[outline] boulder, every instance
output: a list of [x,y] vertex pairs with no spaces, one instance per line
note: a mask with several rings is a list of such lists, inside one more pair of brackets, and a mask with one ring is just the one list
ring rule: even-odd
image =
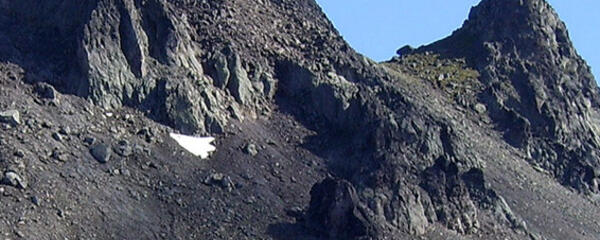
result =
[[235,185],[234,184],[230,177],[225,175],[221,173],[213,173],[206,177],[205,181],[204,179],[204,184],[211,186],[217,186],[230,192],[232,191]]
[[487,109],[485,105],[480,103],[478,103],[474,105],[473,108],[478,114],[485,114],[487,111]]
[[310,191],[311,197],[309,208],[306,217],[308,227],[313,229],[325,236],[331,239],[355,239],[367,236],[369,232],[370,224],[359,206],[359,200],[355,189],[351,183],[345,180],[326,178],[326,179],[314,185]]
[[13,125],[18,125],[21,123],[19,111],[15,110],[8,110],[6,111],[0,112],[0,122],[1,122]]
[[110,159],[112,151],[108,145],[100,143],[101,144],[97,144],[90,147],[90,152],[91,154],[98,162],[103,164],[108,162]]
[[248,154],[252,156],[256,156],[258,153],[258,151],[256,145],[252,143],[248,143],[244,148],[244,153]]
[[267,73],[263,73],[260,77],[260,81],[262,82],[263,86],[263,93],[268,99],[272,99],[275,95],[277,90],[277,82],[273,77],[272,75]]
[[24,189],[28,186],[26,181],[20,176],[15,172],[11,171],[8,171],[4,173],[4,177],[3,178],[0,182],[2,184],[12,186],[20,189]]
[[49,84],[44,82],[38,82],[37,84],[36,82],[34,89],[37,95],[41,98],[53,100],[57,97],[57,92],[52,85]]
[[119,141],[118,146],[115,147],[114,150],[119,156],[124,157],[128,157],[132,155],[133,153],[133,149],[128,141],[124,140],[120,140],[122,141]]

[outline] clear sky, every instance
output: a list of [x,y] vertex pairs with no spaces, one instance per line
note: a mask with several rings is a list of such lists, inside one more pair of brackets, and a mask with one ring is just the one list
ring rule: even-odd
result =
[[[394,56],[397,49],[407,44],[417,47],[440,39],[451,34],[453,30],[459,28],[467,17],[471,7],[477,4],[480,0],[461,0],[457,1],[439,0],[317,0],[327,15],[347,41],[359,52],[377,61],[387,60]],[[570,36],[578,52],[592,68],[596,80],[600,80],[600,16],[600,0],[548,0],[568,27]]]

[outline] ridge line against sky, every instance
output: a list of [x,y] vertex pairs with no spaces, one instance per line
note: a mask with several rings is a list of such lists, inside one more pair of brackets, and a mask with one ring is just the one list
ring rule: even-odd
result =
[[[326,14],[344,38],[357,51],[377,61],[385,61],[394,56],[397,49],[407,44],[416,47],[442,39],[460,27],[468,15],[471,7],[478,4],[480,0],[466,0],[456,1],[434,0],[409,1],[405,0],[380,0],[376,1],[358,0],[316,0]],[[575,1],[555,0],[548,0],[567,26],[570,37],[577,51],[591,67],[596,80],[600,80],[600,51],[595,41],[600,38],[600,13],[600,0],[579,0]]]

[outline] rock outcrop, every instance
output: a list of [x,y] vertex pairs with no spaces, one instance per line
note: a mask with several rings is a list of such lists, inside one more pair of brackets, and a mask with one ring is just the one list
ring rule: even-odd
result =
[[487,106],[490,116],[497,127],[503,131],[505,140],[512,145],[523,150],[531,157],[530,163],[551,171],[560,182],[584,192],[598,193],[599,189],[593,183],[599,176],[600,159],[597,157],[600,141],[597,122],[600,97],[597,86],[588,66],[576,52],[570,39],[565,25],[546,1],[535,0],[533,1],[484,1],[472,9],[469,18],[460,29],[456,31],[449,37],[427,46],[421,47],[416,51],[433,51],[452,58],[465,58],[482,76],[478,79],[485,87],[480,91],[478,99]]
[[[93,238],[246,239],[269,238],[379,239],[452,237],[458,239],[592,239],[599,234],[599,213],[592,197],[599,192],[598,125],[600,94],[585,62],[576,54],[563,24],[545,0],[484,0],[472,10],[468,20],[451,36],[426,47],[399,49],[400,57],[378,64],[355,52],[339,35],[313,0],[214,0],[88,0],[0,1],[0,109],[19,109],[17,126],[13,112],[3,112],[0,136],[0,171],[4,172],[0,221],[0,232],[27,238]],[[218,148],[209,161],[197,161],[166,137],[169,131],[190,134],[214,133]],[[33,221],[21,217],[24,211],[31,214]],[[577,194],[566,191],[565,186],[580,190]],[[26,205],[28,198],[37,208]],[[284,213],[293,208],[293,217]]]
[[315,184],[311,190],[311,200],[310,207],[307,212],[307,221],[315,230],[324,234],[326,238],[335,239],[358,239],[362,237],[366,237],[373,232],[371,224],[366,218],[361,208],[357,193],[351,183],[343,180],[337,180],[328,178],[317,184]]
[[[229,116],[227,109],[233,105],[237,108],[243,106],[251,111],[260,110],[257,100],[272,97],[275,87],[274,81],[261,71],[252,76],[260,87],[255,88],[240,57],[233,50],[227,49],[227,58],[220,51],[208,52],[201,48],[198,34],[185,13],[180,15],[176,11],[178,3],[158,0],[146,1],[49,1],[39,4],[35,2],[3,2],[1,25],[7,44],[4,51],[23,53],[19,54],[3,54],[5,61],[12,61],[22,64],[30,73],[27,80],[31,82],[49,82],[62,91],[84,97],[98,105],[108,109],[118,109],[124,106],[134,107],[149,112],[150,117],[175,127],[187,133],[202,132],[222,132]],[[212,69],[216,69],[215,75],[205,74],[204,67]],[[30,33],[37,33],[30,38],[22,38]],[[212,62],[208,56],[212,54],[217,57]]]
[[[585,193],[597,193],[598,143],[597,107],[598,89],[587,65],[575,52],[564,25],[546,1],[484,1],[474,8],[464,26],[446,39],[418,49],[403,48],[401,59],[412,58],[420,53],[427,62],[432,54],[450,62],[434,62],[430,69],[413,70],[418,66],[415,62],[390,61],[387,66],[393,70],[427,80],[435,88],[443,88],[442,94],[469,108],[485,108],[477,113],[490,118],[495,127],[503,136],[504,141],[522,151],[532,166],[547,169],[561,183]],[[369,208],[372,219],[380,219],[378,225],[387,225],[402,232],[422,234],[430,223],[438,222],[459,233],[472,234],[482,229],[480,219],[496,219],[491,222],[504,224],[518,233],[530,234],[522,221],[507,206],[502,197],[492,190],[484,187],[484,173],[481,169],[485,164],[483,154],[470,146],[464,123],[458,124],[437,114],[437,107],[422,107],[420,100],[397,98],[397,90],[383,87],[374,101],[374,89],[363,89],[357,94],[349,90],[344,91],[355,96],[354,101],[338,97],[338,101],[355,103],[357,110],[344,112],[337,118],[328,117],[329,113],[341,112],[329,109],[321,113],[324,118],[351,132],[367,128],[373,134],[351,134],[357,139],[368,139],[360,149],[370,149],[363,152],[348,150],[369,161],[345,159],[339,165],[345,165],[342,173],[357,186],[357,191]],[[419,185],[409,180],[411,172],[420,172],[423,179]],[[367,119],[371,125],[361,125],[342,120],[346,117],[350,119]],[[477,101],[461,99],[460,94],[476,97]],[[461,69],[460,62],[475,70]],[[432,167],[422,170],[421,166],[434,163]],[[407,64],[407,68],[398,67],[394,64]],[[426,76],[438,73],[432,79]],[[326,102],[324,98],[313,102]],[[448,80],[446,76],[458,76]],[[357,141],[347,143],[355,146]],[[369,82],[365,79],[358,82]]]

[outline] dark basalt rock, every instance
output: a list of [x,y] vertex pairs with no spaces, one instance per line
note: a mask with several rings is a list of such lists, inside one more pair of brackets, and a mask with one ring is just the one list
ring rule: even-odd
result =
[[421,184],[424,190],[428,192],[431,198],[435,211],[437,220],[445,224],[449,228],[461,233],[475,233],[479,227],[479,223],[477,217],[477,208],[470,196],[469,191],[466,185],[462,180],[457,167],[454,163],[448,161],[445,159],[441,158],[436,161],[435,165],[425,170],[422,177]]
[[316,184],[311,188],[311,201],[305,218],[309,227],[321,233],[326,237],[330,239],[359,239],[366,238],[372,227],[361,209],[360,202],[357,194],[352,184],[347,181],[336,179],[328,178]]
[[94,158],[98,162],[103,164],[107,163],[110,159],[112,154],[112,150],[111,149],[108,145],[104,144],[100,143],[102,144],[97,144],[90,147],[90,153]]
[[57,93],[53,86],[47,83],[43,82],[40,82],[35,85],[35,90],[36,92],[41,98],[53,100],[57,97]]

